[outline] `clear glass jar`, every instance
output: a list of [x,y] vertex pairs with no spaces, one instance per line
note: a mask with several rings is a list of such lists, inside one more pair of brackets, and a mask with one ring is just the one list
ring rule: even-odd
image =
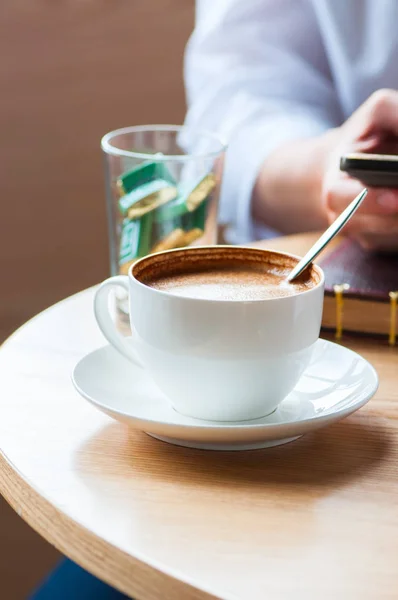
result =
[[[184,126],[158,125],[128,127],[110,132],[103,137],[101,143],[105,158],[105,173],[110,252],[110,275],[126,274],[130,266],[138,259],[153,252],[193,245],[211,245],[217,243],[217,218],[219,193],[221,182],[225,145],[216,135]],[[127,314],[126,298],[118,295],[117,302],[118,313]]]

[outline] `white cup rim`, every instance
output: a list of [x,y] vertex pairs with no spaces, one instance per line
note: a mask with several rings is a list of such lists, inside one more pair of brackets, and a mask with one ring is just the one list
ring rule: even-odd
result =
[[325,279],[324,272],[320,266],[313,263],[313,267],[319,276],[319,281],[312,287],[306,290],[287,296],[280,296],[261,299],[241,300],[217,300],[206,298],[198,298],[179,296],[174,295],[170,292],[153,288],[143,283],[133,275],[133,269],[143,262],[156,256],[181,252],[193,252],[203,250],[240,248],[241,249],[256,250],[279,255],[299,261],[302,257],[298,256],[294,254],[277,250],[258,248],[251,246],[233,246],[232,245],[211,245],[172,249],[144,256],[131,265],[128,270],[128,274],[129,280],[141,287],[158,295],[163,296],[181,301],[201,303],[202,304],[216,303],[217,305],[250,304],[284,302],[313,293],[324,285]]

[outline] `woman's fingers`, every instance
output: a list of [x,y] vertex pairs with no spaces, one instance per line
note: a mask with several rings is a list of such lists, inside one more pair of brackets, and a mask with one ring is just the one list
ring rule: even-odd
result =
[[[331,186],[325,189],[324,194],[324,201],[327,211],[331,211],[340,214],[348,205],[366,186],[357,180],[349,178],[338,177]],[[398,214],[398,189],[386,188],[368,188],[368,193],[357,214],[390,215]]]
[[[374,244],[376,237],[384,238],[388,241],[388,245],[391,245],[391,240],[398,242],[398,214],[388,216],[384,215],[368,214],[361,214],[359,210],[344,227],[344,232],[354,236],[359,236],[363,234],[365,240],[367,239]],[[335,213],[331,211],[329,214],[329,219],[331,222],[335,220],[340,213],[340,212]]]
[[388,133],[394,136],[398,136],[398,91],[390,89],[380,89],[375,92],[357,109],[346,123],[346,128],[351,131],[358,140],[364,137],[368,137],[374,132],[377,134],[381,132]]

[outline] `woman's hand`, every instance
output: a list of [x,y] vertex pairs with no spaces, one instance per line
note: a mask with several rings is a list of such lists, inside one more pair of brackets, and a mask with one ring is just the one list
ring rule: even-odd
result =
[[[379,90],[372,95],[342,126],[330,132],[330,152],[326,154],[325,166],[321,194],[321,200],[329,222],[333,221],[365,186],[339,169],[340,157],[345,154],[354,152],[383,153],[390,143],[398,140],[398,90]],[[343,231],[355,239],[365,248],[383,250],[398,250],[398,188],[368,188],[369,192],[361,207]]]

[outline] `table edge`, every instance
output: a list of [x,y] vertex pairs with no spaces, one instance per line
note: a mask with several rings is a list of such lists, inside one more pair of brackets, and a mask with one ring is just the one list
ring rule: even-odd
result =
[[[63,554],[102,580],[129,596],[143,598],[147,600],[158,600],[160,592],[164,600],[179,598],[193,600],[219,600],[219,597],[172,573],[143,559],[124,551],[103,539],[55,506],[26,480],[0,448],[0,493],[16,513],[34,530]],[[13,332],[0,345],[0,353],[6,350],[7,345],[13,342],[20,332],[33,321],[62,304],[79,296],[92,292],[97,287],[96,285],[75,293],[60,301],[53,304],[31,318]],[[69,532],[66,541],[65,530]]]
[[[99,578],[127,595],[153,600],[158,600],[160,589],[164,599],[184,598],[206,600],[217,600],[218,597],[187,582],[124,551],[99,537],[90,530],[64,513],[32,487],[12,465],[2,451],[0,451],[0,491],[5,500],[22,519],[40,535],[66,556]],[[149,582],[150,593],[143,595],[144,582]],[[68,540],[65,539],[65,529],[69,530]],[[114,576],[116,564],[118,577]],[[109,567],[112,560],[112,568]]]

